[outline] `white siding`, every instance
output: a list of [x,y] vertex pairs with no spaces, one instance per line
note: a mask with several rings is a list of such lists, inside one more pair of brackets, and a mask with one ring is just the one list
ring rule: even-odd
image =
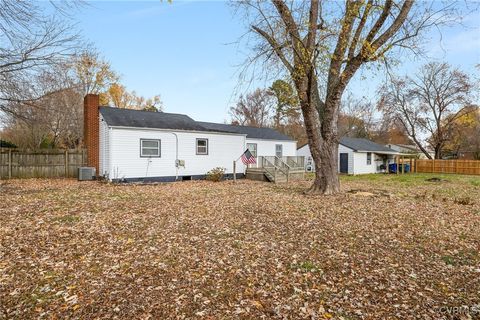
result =
[[356,153],[351,149],[341,144],[339,144],[338,151],[338,170],[340,173],[340,153],[347,153],[348,155],[348,174],[356,174],[355,170],[356,168],[354,163],[355,155]]
[[[351,149],[344,146],[340,144],[338,148],[338,171],[340,171],[340,153],[348,153],[348,174],[355,174],[354,171],[354,156],[355,152]],[[305,162],[306,166],[310,164],[313,168],[313,172],[315,169],[315,165],[311,155],[310,150],[308,144],[307,144],[297,150],[297,156],[304,156],[305,158]]]
[[372,158],[371,164],[367,164],[367,153],[365,152],[355,152],[354,155],[354,174],[363,174],[376,173],[377,171],[377,166],[375,160],[376,155],[372,152]]
[[110,166],[109,159],[110,161],[109,142],[109,128],[101,114],[99,120],[99,171],[96,175],[108,177],[110,174]]
[[[111,179],[154,177],[171,177],[177,174],[175,165],[176,153],[176,142],[175,133],[178,137],[178,159],[185,161],[185,168],[178,168],[178,176],[184,176],[203,175],[212,168],[219,167],[226,168],[226,173],[233,173],[233,162],[243,153],[245,146],[245,135],[218,134],[203,132],[174,132],[162,130],[126,128],[112,128],[110,131]],[[140,139],[161,139],[161,157],[144,158],[140,157]],[[208,155],[196,155],[196,138],[208,138]],[[239,160],[237,166],[237,173],[244,173],[244,167]]]
[[311,154],[308,143],[307,145],[306,143],[305,145],[298,149],[296,155],[299,156],[303,156],[305,159],[305,167],[306,171],[308,166],[312,166],[312,171],[315,171],[315,164],[311,155]]
[[257,156],[276,156],[275,150],[275,146],[280,143],[283,147],[283,156],[296,156],[296,141],[269,140],[255,139],[247,138],[246,143],[257,143]]
[[385,164],[388,168],[388,164],[394,163],[394,155],[384,155],[372,153],[372,161],[370,165],[367,165],[367,152],[356,152],[354,155],[355,174],[364,174],[377,173],[382,172],[379,168],[381,164]]

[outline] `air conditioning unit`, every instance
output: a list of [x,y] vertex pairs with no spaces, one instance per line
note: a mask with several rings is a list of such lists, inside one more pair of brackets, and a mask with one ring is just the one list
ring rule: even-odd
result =
[[78,179],[79,181],[83,181],[94,180],[96,172],[96,169],[93,167],[79,167],[78,170]]

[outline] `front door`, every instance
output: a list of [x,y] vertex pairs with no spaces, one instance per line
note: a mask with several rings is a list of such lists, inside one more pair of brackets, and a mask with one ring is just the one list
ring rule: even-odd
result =
[[340,153],[340,173],[348,173],[348,153]]

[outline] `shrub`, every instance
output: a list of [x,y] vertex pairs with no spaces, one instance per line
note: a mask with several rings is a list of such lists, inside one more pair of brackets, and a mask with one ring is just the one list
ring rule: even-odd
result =
[[16,148],[18,147],[14,144],[8,141],[2,140],[0,138],[0,147],[5,148]]
[[217,182],[218,182],[224,179],[222,178],[224,177],[226,168],[218,167],[217,167],[207,172],[206,176],[206,180]]

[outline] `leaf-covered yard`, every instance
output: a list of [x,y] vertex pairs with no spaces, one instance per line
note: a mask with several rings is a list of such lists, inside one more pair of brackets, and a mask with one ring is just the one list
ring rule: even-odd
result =
[[276,318],[393,319],[437,319],[448,314],[446,307],[470,306],[470,317],[479,316],[474,307],[480,303],[480,178],[470,176],[444,176],[449,181],[433,182],[425,181],[429,176],[377,176],[342,178],[342,193],[335,196],[304,196],[301,191],[311,183],[306,181],[285,185],[246,181],[218,183],[199,181],[153,185],[111,185],[94,182],[79,183],[73,180],[14,180],[0,184],[0,318],[120,318],[156,319],[179,318],[230,319]]

